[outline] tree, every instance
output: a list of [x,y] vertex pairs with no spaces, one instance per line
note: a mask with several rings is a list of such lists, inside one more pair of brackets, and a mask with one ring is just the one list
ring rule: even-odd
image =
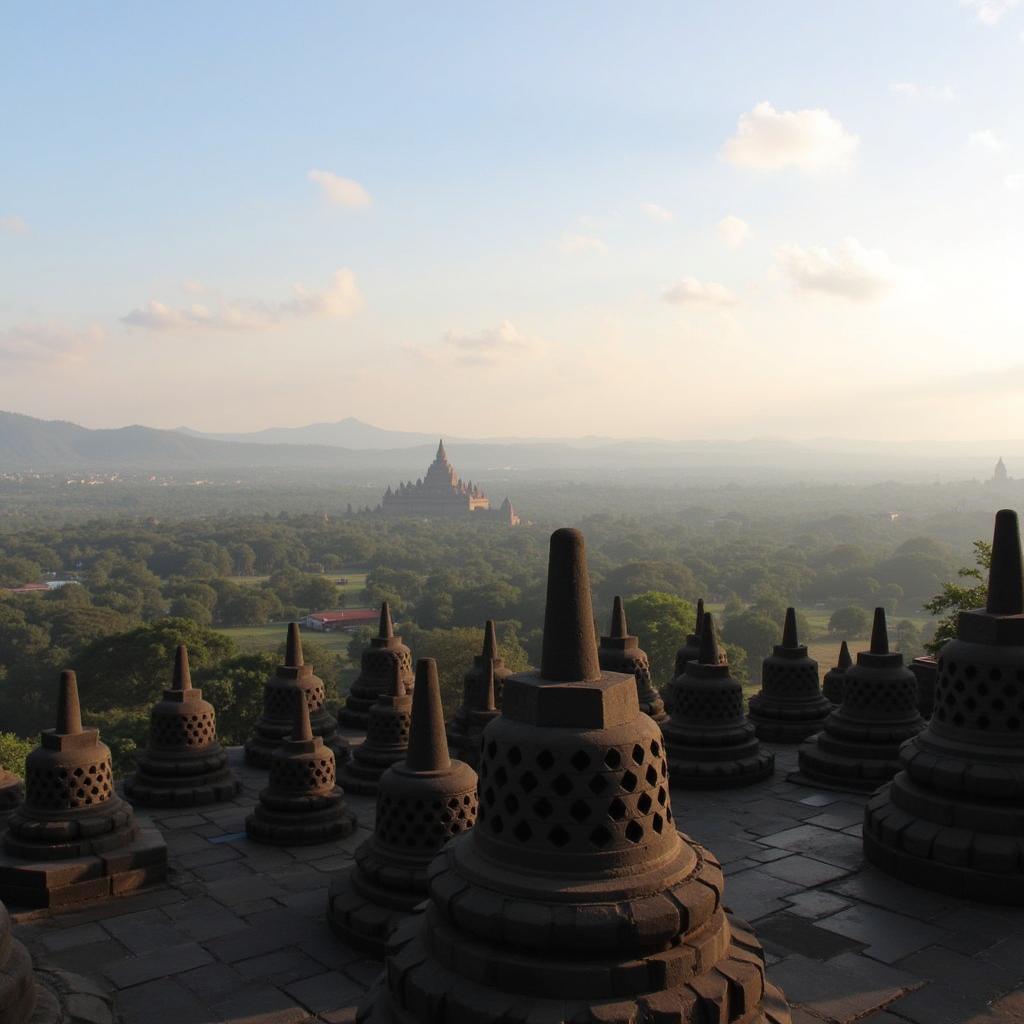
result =
[[204,696],[216,708],[218,735],[222,745],[242,745],[249,737],[255,724],[262,712],[264,687],[280,660],[279,656],[269,652],[258,652],[229,658],[194,675],[194,684],[203,688]]
[[692,631],[695,618],[695,607],[688,601],[676,595],[658,591],[647,591],[624,601],[629,631],[637,636],[641,647],[648,655],[651,666],[652,678],[657,686],[665,685],[672,677],[676,650],[685,643],[687,635]]
[[987,572],[991,564],[991,543],[977,539],[973,545],[976,562],[976,567],[961,567],[957,572],[957,579],[962,582],[953,581],[944,583],[940,593],[923,605],[933,615],[942,617],[937,621],[933,638],[924,645],[930,654],[937,655],[945,643],[956,635],[959,612],[973,608],[983,607],[987,600]]
[[21,738],[12,733],[5,732],[0,734],[0,771],[5,769],[20,777],[24,777],[25,759],[35,745],[31,740]]
[[741,648],[746,652],[746,668],[748,672],[757,670],[762,659],[771,653],[773,646],[781,640],[779,624],[762,612],[751,609],[727,619],[722,630],[722,636],[724,640]]
[[872,622],[872,616],[865,609],[855,606],[850,606],[836,610],[830,617],[828,627],[829,633],[833,636],[849,639],[866,636],[870,630]]

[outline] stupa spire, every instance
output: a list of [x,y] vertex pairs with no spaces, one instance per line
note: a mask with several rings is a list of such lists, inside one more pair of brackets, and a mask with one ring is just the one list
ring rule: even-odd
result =
[[792,606],[786,609],[782,641],[782,646],[788,648],[794,648],[799,646],[796,616],[795,610]]
[[175,691],[187,691],[192,689],[188,652],[185,644],[178,646],[176,650],[174,670],[171,689]]
[[447,457],[443,439],[440,439],[436,455],[436,461],[443,462],[447,462]]
[[550,542],[549,564],[542,652],[541,675],[544,680],[564,682],[594,680],[600,677],[588,568],[586,563],[584,538],[580,530],[563,528],[553,532]]
[[284,666],[291,667],[300,667],[304,665],[302,646],[299,628],[297,623],[291,622],[288,627],[287,635],[285,659]]
[[496,711],[495,685],[494,666],[492,661],[488,660],[484,667],[483,710],[487,712],[492,712]]
[[874,617],[871,636],[870,649],[870,654],[889,654],[889,646],[885,610],[881,607],[877,607],[874,612]]
[[614,638],[625,638],[628,634],[628,630],[625,611],[621,596],[616,595],[613,600],[613,608],[609,635]]
[[492,659],[498,656],[498,649],[496,635],[496,629],[494,620],[488,619],[485,624],[485,631],[483,645],[481,655],[484,659]]
[[382,603],[380,614],[378,637],[384,639],[389,639],[394,637],[394,627],[388,600]]
[[59,735],[77,735],[83,732],[80,706],[76,675],[72,670],[61,671],[58,702],[58,709],[55,732]]
[[852,657],[850,653],[847,641],[843,639],[840,649],[837,666],[843,670],[848,669],[853,663]]
[[1005,509],[996,512],[988,584],[986,611],[994,615],[1017,615],[1024,612],[1024,578],[1018,517],[1016,511]]
[[700,652],[698,660],[701,665],[719,665],[721,661],[721,655],[719,643],[712,613],[706,611],[701,618]]
[[405,761],[407,769],[411,771],[443,771],[449,769],[451,765],[445,731],[436,661],[430,657],[417,660],[416,679],[412,702],[412,716],[409,743]]
[[699,637],[702,632],[702,623],[705,612],[704,611],[704,598],[702,597],[697,599],[694,633]]

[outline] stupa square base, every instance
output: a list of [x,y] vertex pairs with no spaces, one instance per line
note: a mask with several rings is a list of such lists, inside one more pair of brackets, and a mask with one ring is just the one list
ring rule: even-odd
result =
[[348,944],[367,953],[376,959],[383,959],[388,939],[398,924],[407,918],[419,904],[427,900],[427,893],[398,889],[385,889],[363,877],[357,866],[342,871],[332,880],[329,893],[328,922],[336,933]]
[[143,806],[163,809],[202,806],[232,800],[237,796],[241,785],[237,780],[225,773],[224,777],[209,781],[198,780],[190,783],[186,777],[170,780],[148,778],[142,781],[136,776],[131,784],[125,783],[125,793],[130,801]]
[[24,861],[0,852],[0,899],[12,908],[58,909],[86,901],[127,894],[164,880],[167,873],[167,846],[159,831],[151,827],[142,827],[132,843],[111,852],[53,861]]
[[772,751],[761,750],[754,756],[742,759],[717,761],[698,759],[674,759],[670,749],[669,758],[669,775],[672,787],[683,789],[724,789],[746,786],[770,777],[774,773],[775,757]]

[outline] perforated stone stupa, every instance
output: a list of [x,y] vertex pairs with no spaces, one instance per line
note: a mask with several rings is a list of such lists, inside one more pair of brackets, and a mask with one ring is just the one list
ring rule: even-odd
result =
[[129,892],[166,877],[167,848],[158,831],[140,827],[129,804],[114,793],[110,748],[101,742],[96,729],[83,729],[75,673],[67,670],[61,674],[56,727],[41,733],[40,745],[26,757],[26,801],[11,814],[0,857],[0,899],[14,906],[52,907]]
[[13,938],[10,918],[6,907],[0,902],[0,1024],[27,1024],[31,1021],[59,1021],[58,1007],[50,995],[50,1012],[35,1014],[40,996],[49,995],[38,988],[33,972],[32,961],[24,945]]
[[673,676],[678,677],[683,674],[686,663],[698,657],[700,648],[700,641],[702,622],[704,611],[704,598],[699,598],[697,602],[695,624],[693,633],[687,635],[685,643],[676,651]]
[[669,720],[662,725],[673,786],[696,789],[727,788],[751,784],[772,774],[775,754],[761,747],[752,724],[744,714],[742,685],[732,677],[719,643],[712,613],[704,611],[701,621],[701,644],[697,658],[686,663],[683,675],[673,682],[673,710]]
[[473,664],[463,677],[463,700],[447,727],[448,744],[453,755],[474,767],[479,763],[480,737],[486,725],[499,714],[504,682],[512,673],[505,666],[499,652],[494,621],[487,619],[481,655],[474,656]]
[[292,730],[294,718],[294,694],[299,691],[303,694],[309,709],[312,730],[334,754],[337,762],[344,762],[349,755],[348,742],[338,734],[338,724],[325,705],[326,695],[323,681],[314,674],[313,666],[305,664],[298,624],[292,622],[288,627],[285,659],[264,687],[263,712],[245,746],[245,758],[251,764],[261,767],[270,767],[275,752]]
[[1003,509],[996,516],[986,607],[960,613],[956,637],[940,650],[934,712],[929,725],[900,749],[901,771],[871,799],[866,809],[863,837],[866,856],[876,865],[903,880],[957,896],[1005,904],[1024,905],[1024,595],[1024,575],[1017,513]]
[[824,719],[832,712],[832,705],[821,693],[817,661],[809,657],[806,646],[799,643],[795,609],[791,607],[786,610],[782,641],[762,663],[762,687],[759,693],[750,698],[748,714],[755,727],[759,739],[783,743],[798,743],[821,730]]
[[412,705],[412,688],[407,689],[403,681],[399,663],[393,660],[390,665],[390,682],[388,690],[380,694],[370,710],[366,740],[355,748],[352,759],[341,770],[342,784],[353,793],[375,795],[381,777],[389,767],[404,760],[409,743]]
[[[421,659],[417,665],[410,740],[406,758],[388,769],[380,779],[374,834],[355,850],[355,865],[332,879],[329,900],[329,921],[346,941],[380,959],[384,956],[385,942],[397,923],[407,917],[427,896],[428,867],[439,849],[451,838],[474,826],[477,814],[477,775],[466,763],[449,758],[436,664],[432,659]],[[493,665],[488,659],[485,672],[493,674]]]
[[676,831],[672,818],[665,758],[659,726],[640,711],[634,676],[599,669],[582,534],[561,529],[552,536],[541,670],[514,675],[506,682],[503,713],[484,730],[478,825],[442,848],[430,869],[430,899],[424,911],[400,924],[391,939],[385,973],[360,1008],[357,1020],[374,1024],[495,1024],[509,1022],[719,1022],[773,1024],[791,1020],[781,993],[766,983],[761,948],[746,926],[729,919],[723,907],[723,877],[715,857]]
[[238,793],[239,783],[227,766],[227,756],[217,739],[215,712],[211,704],[202,698],[202,691],[192,687],[187,648],[182,644],[177,648],[171,688],[164,691],[163,698],[152,710],[148,747],[138,756],[136,772],[124,781],[125,793],[132,802],[143,806],[172,807],[200,805],[231,799]]
[[369,711],[379,695],[388,691],[391,685],[392,664],[397,661],[402,681],[406,689],[411,690],[413,683],[413,664],[411,651],[395,633],[389,603],[384,601],[381,608],[378,634],[362,652],[359,675],[352,685],[344,706],[339,712],[338,721],[346,727],[365,731],[368,727]]
[[833,705],[837,707],[842,703],[845,678],[846,672],[853,663],[849,650],[847,641],[843,640],[841,644],[836,665],[826,673],[822,682],[822,694]]
[[893,777],[899,766],[899,745],[921,730],[924,724],[917,708],[917,680],[904,665],[902,654],[890,652],[884,608],[876,608],[869,651],[857,653],[857,663],[846,670],[842,705],[828,716],[821,732],[807,741],[798,751],[799,770],[790,777],[793,781],[840,790],[869,792]]
[[296,689],[292,696],[292,726],[287,737],[275,751],[270,769],[269,785],[260,793],[258,805],[246,819],[246,833],[251,840],[278,845],[303,845],[320,843],[350,835],[356,827],[356,819],[345,803],[343,790],[336,784],[336,765],[333,751],[312,731],[309,706],[302,691]]
[[1,832],[7,819],[24,798],[24,787],[20,777],[0,767],[0,830]]
[[648,656],[639,646],[638,636],[629,635],[624,606],[620,596],[614,596],[609,635],[601,637],[598,652],[600,666],[605,671],[633,674],[637,684],[638,698],[641,710],[659,723],[667,718],[663,700],[653,684]]

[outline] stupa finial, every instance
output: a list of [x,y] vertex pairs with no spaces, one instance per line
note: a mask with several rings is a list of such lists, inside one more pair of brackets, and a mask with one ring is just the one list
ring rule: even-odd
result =
[[171,689],[177,691],[185,691],[192,689],[188,652],[186,645],[182,644],[177,646]]
[[55,732],[59,735],[77,735],[83,732],[80,706],[76,674],[71,670],[65,670],[61,672],[59,688],[58,708]]
[[384,639],[390,639],[394,637],[394,629],[389,602],[385,600],[381,606],[379,625],[378,637]]
[[613,638],[623,638],[628,636],[628,630],[625,610],[621,596],[616,595],[613,600],[613,608],[609,635]]
[[412,702],[412,714],[408,749],[406,755],[406,768],[411,771],[443,771],[451,767],[440,695],[436,661],[431,658],[421,658],[417,663]]
[[795,608],[791,607],[786,609],[782,641],[781,647],[789,648],[795,648],[799,646]]
[[694,634],[699,637],[702,632],[702,621],[705,613],[704,610],[704,598],[702,597],[697,599],[696,612]]
[[1024,577],[1018,516],[1014,510],[1004,509],[996,513],[989,573],[986,612],[995,615],[1016,615],[1024,613]]
[[304,664],[301,638],[298,623],[292,622],[288,626],[286,647],[285,662],[285,667],[300,667]]
[[595,680],[601,676],[594,625],[588,568],[586,563],[584,537],[578,529],[562,528],[553,533],[550,540],[549,561],[541,666],[541,675],[545,680],[564,682]]
[[849,649],[847,641],[843,640],[841,644],[838,660],[838,668],[845,670],[851,666],[853,662]]
[[494,620],[488,619],[485,624],[485,631],[482,652],[482,657],[486,660],[490,660],[498,656],[498,649],[496,635],[496,629]]
[[701,621],[700,652],[698,662],[703,665],[721,665],[721,652],[712,612],[704,612]]
[[871,636],[870,649],[870,654],[889,654],[889,646],[885,611],[883,607],[877,607],[874,612],[874,617]]
[[495,681],[493,661],[489,659],[485,661],[483,672],[484,676],[483,699],[483,710],[489,712],[496,712]]

